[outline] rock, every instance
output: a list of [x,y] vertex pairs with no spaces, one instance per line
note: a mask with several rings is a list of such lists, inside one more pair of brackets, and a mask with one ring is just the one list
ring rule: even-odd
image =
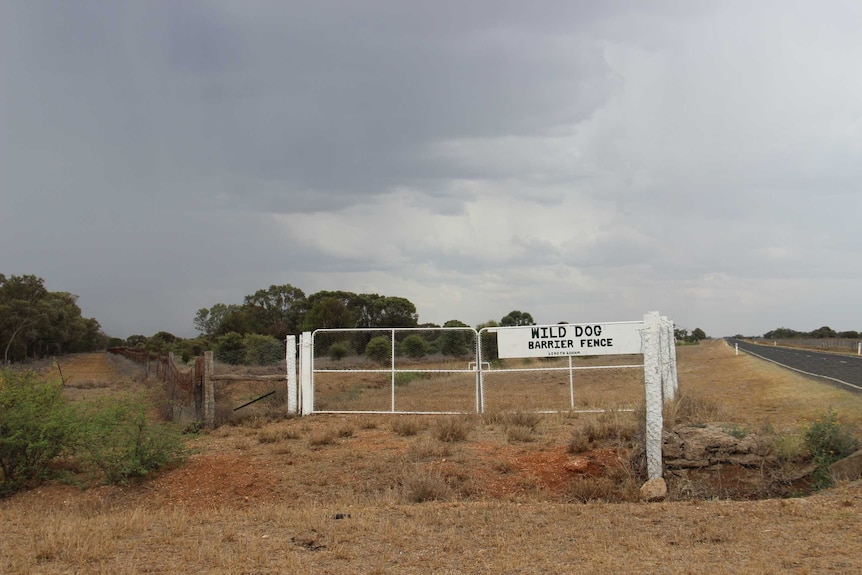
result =
[[581,473],[586,472],[589,466],[589,462],[586,458],[582,457],[576,457],[567,460],[564,464],[564,468],[569,471],[577,473]]
[[829,469],[832,476],[836,481],[844,480],[853,481],[862,477],[862,449],[843,459],[832,464]]
[[642,500],[652,502],[663,501],[667,496],[667,485],[665,481],[662,477],[654,478],[649,480],[641,486],[640,491]]

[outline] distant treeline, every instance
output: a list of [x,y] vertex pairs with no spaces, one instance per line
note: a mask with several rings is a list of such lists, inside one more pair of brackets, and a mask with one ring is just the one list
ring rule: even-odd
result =
[[828,326],[824,326],[809,332],[798,331],[783,327],[764,333],[762,337],[766,339],[826,339],[830,338],[853,339],[859,339],[861,334],[857,331],[845,331],[837,332]]
[[[432,323],[420,323],[415,304],[403,297],[341,291],[320,291],[307,296],[301,289],[289,284],[271,286],[246,296],[241,304],[217,303],[208,308],[199,309],[192,321],[200,336],[192,339],[183,339],[166,332],[159,332],[153,336],[133,335],[126,340],[112,339],[109,345],[130,347],[160,353],[173,352],[186,361],[206,350],[213,350],[217,360],[234,364],[267,364],[279,362],[284,358],[283,343],[287,335],[324,328],[385,328],[442,327]],[[510,312],[500,320],[489,320],[476,327],[531,325],[535,324],[531,314],[516,310]],[[443,327],[469,327],[466,323],[453,319],[444,323]]]
[[53,292],[46,289],[44,280],[34,275],[6,276],[0,273],[0,343],[3,363],[47,356],[104,349],[108,338],[101,330],[99,322],[92,318],[83,318],[77,302],[77,296],[66,292]]

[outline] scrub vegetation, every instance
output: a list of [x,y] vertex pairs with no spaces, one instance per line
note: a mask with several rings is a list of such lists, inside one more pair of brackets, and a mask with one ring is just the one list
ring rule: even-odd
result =
[[[40,419],[48,429],[64,429],[63,418],[88,413],[92,452],[81,451],[73,458],[47,451],[41,458],[49,462],[0,502],[0,573],[64,573],[69,572],[168,573],[198,570],[256,573],[601,572],[718,573],[735,566],[745,572],[852,572],[862,568],[855,534],[862,530],[862,485],[845,482],[806,497],[787,498],[813,492],[817,454],[846,452],[862,419],[862,397],[797,375],[745,355],[736,356],[722,341],[679,349],[681,396],[665,410],[667,429],[717,429],[739,441],[758,441],[778,463],[745,469],[729,465],[711,478],[668,473],[669,501],[655,504],[640,503],[642,411],[537,413],[501,407],[481,415],[420,416],[324,415],[301,418],[270,413],[179,438],[188,462],[167,465],[140,478],[138,464],[104,468],[95,461],[124,461],[137,451],[122,447],[140,444],[144,428],[164,430],[142,398],[153,392],[132,363],[111,363],[92,354],[62,360],[67,381],[91,383],[83,387],[50,383],[57,366],[47,367],[39,378],[27,371],[13,374],[29,382],[39,404],[63,406],[62,417]],[[98,451],[116,440],[106,429],[126,429],[116,459]],[[600,406],[602,386],[578,388],[587,403]],[[750,489],[754,479],[770,489]],[[109,398],[132,398],[119,405]],[[172,448],[159,452],[182,455]]]

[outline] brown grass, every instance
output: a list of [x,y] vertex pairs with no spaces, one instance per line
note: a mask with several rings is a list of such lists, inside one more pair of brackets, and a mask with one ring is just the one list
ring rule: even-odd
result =
[[[0,502],[0,573],[167,573],[201,571],[211,573],[647,573],[850,573],[862,571],[862,482],[849,483],[807,498],[728,502],[690,485],[692,500],[654,504],[634,502],[641,479],[625,465],[626,456],[617,449],[638,425],[632,413],[618,411],[607,414],[545,414],[534,427],[523,416],[474,418],[420,417],[416,435],[400,435],[393,426],[396,416],[320,416],[227,426],[189,440],[197,451],[188,464],[131,487],[98,487],[83,491],[69,485],[48,484]],[[862,424],[862,397],[803,377],[745,355],[736,356],[720,341],[679,349],[680,382],[690,404],[681,401],[675,417],[695,422],[716,417],[740,429],[773,429],[786,438],[797,437],[802,426],[833,406],[846,422]],[[459,442],[442,441],[438,429],[464,426],[468,432]],[[612,393],[608,407],[629,407],[627,383]],[[594,390],[580,389],[582,405],[602,405],[600,385]],[[511,428],[530,428],[535,441],[512,441],[506,436]],[[591,439],[582,450],[568,449],[576,433]],[[791,438],[777,448],[791,458],[799,451]]]

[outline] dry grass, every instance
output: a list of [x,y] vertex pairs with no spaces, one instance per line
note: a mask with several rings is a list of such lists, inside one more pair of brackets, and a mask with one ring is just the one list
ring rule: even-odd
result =
[[[47,485],[0,502],[0,573],[170,573],[200,571],[214,573],[623,573],[852,573],[862,571],[862,482],[852,482],[807,498],[736,502],[716,499],[692,485],[675,486],[697,499],[656,504],[634,502],[640,480],[613,450],[637,429],[635,414],[627,413],[545,415],[537,422],[498,408],[493,417],[423,417],[414,436],[398,433],[393,416],[282,418],[225,427],[189,440],[197,452],[184,467],[166,472],[138,486],[79,489],[63,484]],[[674,418],[718,418],[740,429],[775,429],[784,438],[797,437],[802,426],[833,406],[850,423],[862,424],[862,398],[734,352],[718,341],[679,349],[681,387],[687,392]],[[598,385],[594,391],[580,390],[579,403],[600,406],[602,399]],[[799,446],[788,439],[772,448],[787,458],[795,457]],[[529,429],[534,441],[511,441],[507,435],[514,428]],[[596,473],[573,473],[567,466],[582,457]],[[440,429],[467,430],[459,441],[442,441]],[[569,449],[576,432],[589,440],[584,449]],[[613,393],[609,407],[623,407],[622,387]],[[708,405],[719,405],[718,415],[702,415]]]

